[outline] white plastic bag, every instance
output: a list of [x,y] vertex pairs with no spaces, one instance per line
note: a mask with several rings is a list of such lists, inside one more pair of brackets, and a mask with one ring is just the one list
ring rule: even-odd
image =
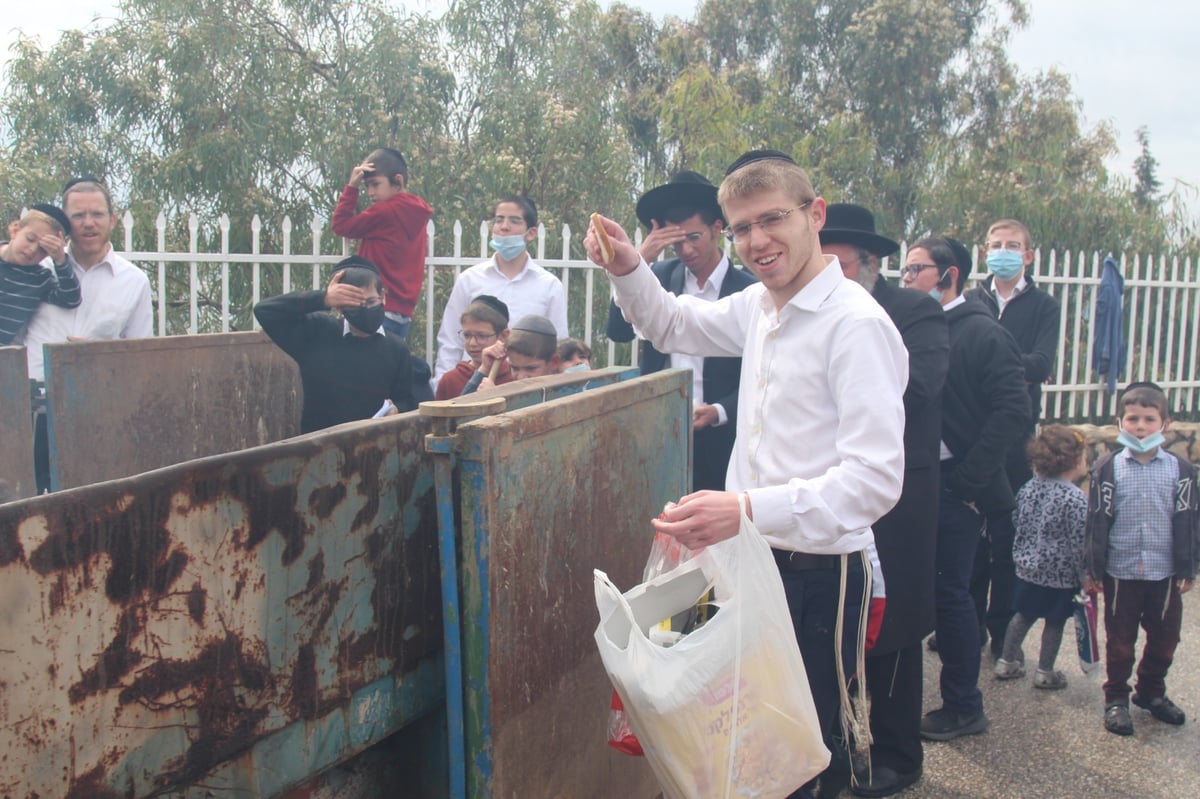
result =
[[[668,799],[695,799],[711,797],[784,797],[827,767],[830,755],[821,740],[819,725],[777,567],[768,544],[743,513],[739,535],[699,552],[678,567],[622,594],[602,571],[595,571],[595,591],[600,620],[595,636],[603,663],[622,701],[631,724]],[[712,584],[720,610],[704,625],[667,649],[650,641],[646,628],[694,603]]]

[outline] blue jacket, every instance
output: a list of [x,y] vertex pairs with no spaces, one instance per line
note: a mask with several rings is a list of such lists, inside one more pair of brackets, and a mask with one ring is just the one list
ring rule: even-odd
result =
[[1093,369],[1098,374],[1107,376],[1107,390],[1110,394],[1115,391],[1118,377],[1124,370],[1127,353],[1124,331],[1122,299],[1124,280],[1116,260],[1110,254],[1103,262],[1101,284],[1096,302],[1093,329]]

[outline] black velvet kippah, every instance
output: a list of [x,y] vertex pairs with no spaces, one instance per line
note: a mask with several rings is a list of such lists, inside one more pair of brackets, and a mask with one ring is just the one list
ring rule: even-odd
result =
[[741,168],[755,162],[765,160],[781,160],[793,164],[797,163],[791,157],[781,151],[766,149],[754,150],[745,153],[733,162],[725,172],[726,177]]
[[495,296],[484,294],[473,297],[472,302],[481,302],[501,314],[507,323],[509,319],[509,310],[507,305]]
[[969,275],[972,269],[972,260],[969,251],[966,246],[956,239],[948,236],[943,238],[953,253],[955,262],[953,265],[958,266],[961,274]]
[[47,215],[53,219],[62,227],[65,236],[69,236],[71,232],[71,225],[69,219],[61,209],[54,205],[47,203],[38,203],[31,206],[29,210],[35,210]]
[[338,262],[336,266],[336,270],[340,270],[351,267],[364,269],[379,275],[378,269],[375,264],[363,257],[356,255],[352,255]]

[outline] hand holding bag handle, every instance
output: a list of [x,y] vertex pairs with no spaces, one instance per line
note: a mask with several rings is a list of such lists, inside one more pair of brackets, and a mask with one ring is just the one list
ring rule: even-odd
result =
[[[667,798],[740,796],[783,797],[825,768],[830,757],[822,742],[817,718],[779,575],[770,547],[743,511],[738,535],[697,552],[679,570],[701,569],[713,583],[722,608],[707,623],[668,649],[653,644],[634,622],[632,608],[602,572],[596,574],[596,597],[601,620],[595,635],[604,664],[625,705],[632,726]],[[613,615],[625,615],[627,640],[612,639],[606,632]],[[670,581],[674,570],[658,579]],[[627,595],[640,593],[640,585]]]

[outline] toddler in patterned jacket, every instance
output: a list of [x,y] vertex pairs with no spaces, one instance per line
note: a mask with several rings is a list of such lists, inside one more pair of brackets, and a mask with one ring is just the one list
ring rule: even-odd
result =
[[1036,476],[1022,487],[1016,498],[1017,506],[1013,514],[1015,533],[1013,556],[1017,578],[1013,594],[1013,616],[1007,628],[1001,657],[996,662],[994,672],[997,679],[1016,679],[1025,674],[1022,644],[1032,624],[1039,618],[1045,619],[1034,687],[1045,689],[1063,689],[1067,683],[1065,675],[1054,668],[1066,620],[1073,616],[1073,599],[1083,580],[1083,548],[1088,499],[1075,482],[1087,473],[1087,464],[1083,436],[1063,425],[1047,425],[1029,445],[1028,451]]

